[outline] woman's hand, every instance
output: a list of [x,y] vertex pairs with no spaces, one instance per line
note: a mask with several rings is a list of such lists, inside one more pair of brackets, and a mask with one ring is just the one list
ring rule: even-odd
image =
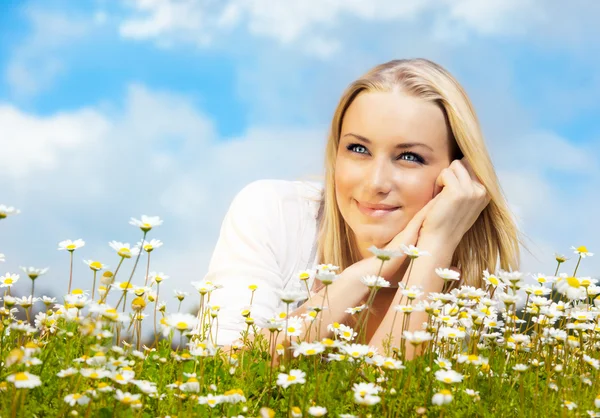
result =
[[457,245],[465,234],[473,225],[483,210],[490,203],[490,198],[485,188],[477,179],[467,161],[463,158],[452,162],[448,168],[443,169],[436,180],[434,191],[434,197],[426,206],[432,206],[428,209],[419,234],[419,241],[423,237],[427,240],[433,239],[438,242],[442,240]]

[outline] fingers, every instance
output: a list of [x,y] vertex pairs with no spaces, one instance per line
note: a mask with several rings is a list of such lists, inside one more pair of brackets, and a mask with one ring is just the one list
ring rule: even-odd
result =
[[460,183],[456,175],[450,167],[449,167],[442,170],[438,176],[435,183],[434,188],[434,197],[438,195],[442,191],[444,187],[448,187],[456,189],[460,189]]

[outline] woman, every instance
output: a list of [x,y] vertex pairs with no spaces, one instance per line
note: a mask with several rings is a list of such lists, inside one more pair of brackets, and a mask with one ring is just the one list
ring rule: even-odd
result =
[[[370,247],[398,250],[403,245],[416,245],[432,255],[416,259],[410,271],[410,285],[421,286],[425,293],[442,291],[443,280],[435,274],[435,268],[453,268],[461,272],[461,284],[481,287],[483,269],[495,270],[499,261],[502,269],[517,269],[519,261],[519,242],[517,230],[501,190],[474,111],[466,94],[457,81],[439,65],[423,59],[393,61],[377,66],[348,87],[335,111],[326,148],[324,188],[300,182],[265,180],[251,183],[236,196],[225,219],[206,279],[224,287],[212,293],[211,302],[221,306],[218,344],[230,344],[246,326],[240,312],[252,300],[252,316],[259,325],[287,309],[279,297],[280,292],[298,285],[298,271],[324,262],[339,266],[339,278],[328,287],[329,308],[323,312],[323,324],[349,322],[347,308],[358,306],[366,300],[370,290],[359,281],[362,276],[377,274],[381,262],[369,251]],[[380,347],[390,331],[398,344],[402,321],[398,318],[392,331],[393,307],[400,302],[399,282],[407,280],[409,259],[404,256],[386,262],[380,275],[389,280],[393,288],[380,290],[374,302],[374,311],[368,323],[367,337],[370,344]],[[311,297],[290,312],[290,316],[304,314],[310,306],[321,306],[325,291],[311,278]],[[425,313],[412,313],[411,330],[419,329],[427,317]],[[324,325],[319,336],[311,335],[314,340],[327,335]],[[253,294],[248,288],[251,283],[258,287]]]

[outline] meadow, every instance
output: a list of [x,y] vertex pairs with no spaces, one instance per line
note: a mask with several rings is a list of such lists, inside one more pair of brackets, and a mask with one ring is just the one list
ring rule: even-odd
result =
[[[211,294],[224,290],[209,281],[190,282],[190,288],[182,291],[169,287],[169,277],[159,270],[162,241],[151,237],[163,222],[159,217],[142,216],[129,222],[140,238],[136,245],[113,241],[114,260],[85,259],[89,280],[84,289],[72,287],[74,271],[82,275],[83,268],[72,265],[86,253],[84,240],[63,240],[58,245],[58,256],[63,257],[69,280],[55,285],[65,296],[54,297],[35,294],[35,283],[43,279],[47,269],[27,267],[0,275],[0,417],[122,416],[127,417],[394,417],[415,416],[444,417],[583,416],[600,417],[600,287],[594,278],[578,276],[578,269],[592,253],[584,246],[571,247],[573,257],[555,254],[551,274],[528,275],[517,271],[482,272],[484,288],[460,286],[447,293],[425,294],[416,286],[401,289],[405,298],[395,308],[406,332],[390,341],[384,353],[364,343],[362,328],[376,292],[390,284],[375,273],[360,280],[372,290],[366,304],[348,309],[356,318],[356,326],[323,323],[319,320],[326,305],[313,307],[302,317],[289,316],[290,309],[265,322],[252,317],[252,301],[261,283],[248,286],[248,304],[239,314],[246,327],[229,350],[215,343],[221,307],[211,303]],[[328,286],[337,279],[337,266],[323,264],[310,271],[298,272],[298,290],[280,294],[287,307],[305,297],[311,277]],[[421,331],[409,332],[410,314],[422,310],[429,316]],[[0,205],[0,228],[18,214],[18,209]],[[413,264],[427,253],[412,246],[403,248]],[[315,342],[310,331],[322,326],[330,330],[330,337]],[[401,253],[371,249],[382,264]],[[461,278],[456,272],[439,268],[436,273],[450,283]],[[181,302],[192,297],[198,307],[193,313],[181,312]],[[412,345],[420,355],[412,360],[406,360],[406,347]],[[166,300],[178,299],[178,310],[168,311]],[[274,344],[282,334],[285,344]]]

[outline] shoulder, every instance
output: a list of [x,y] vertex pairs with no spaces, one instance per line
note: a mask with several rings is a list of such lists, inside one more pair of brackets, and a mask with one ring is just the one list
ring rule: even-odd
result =
[[276,179],[260,179],[252,182],[243,187],[234,198],[231,206],[246,211],[258,211],[263,215],[273,215],[274,213],[283,211],[287,213],[296,209],[303,210],[307,210],[312,213],[317,209],[320,202],[322,190],[322,186],[320,182],[299,181],[295,181]]

